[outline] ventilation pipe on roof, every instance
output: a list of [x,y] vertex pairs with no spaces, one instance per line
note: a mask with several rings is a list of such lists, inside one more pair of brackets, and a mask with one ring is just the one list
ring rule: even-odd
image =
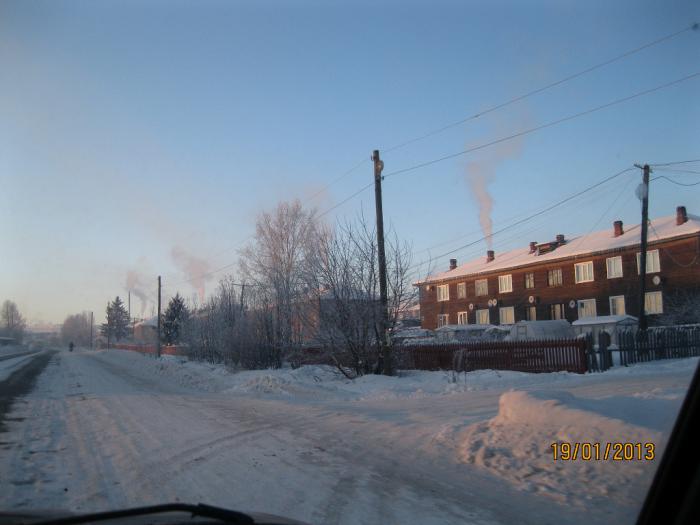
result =
[[621,220],[618,220],[614,221],[614,237],[618,237],[624,234],[623,226],[623,222]]
[[529,244],[529,253],[531,254],[536,252],[537,250],[537,242],[535,241],[531,241]]
[[556,237],[556,242],[559,244],[564,244],[565,242],[565,236],[562,234],[558,234]]
[[487,263],[490,262],[492,262],[495,258],[495,254],[493,250],[488,250],[487,253]]
[[676,223],[677,225],[681,225],[688,221],[687,213],[686,208],[685,206],[678,206],[676,209]]
[[449,269],[452,270],[456,269],[457,265],[457,259],[453,258],[449,260]]

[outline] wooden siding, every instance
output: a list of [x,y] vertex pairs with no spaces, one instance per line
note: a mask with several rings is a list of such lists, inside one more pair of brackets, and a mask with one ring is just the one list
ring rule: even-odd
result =
[[[451,278],[443,281],[420,285],[420,302],[421,324],[423,328],[433,329],[437,328],[437,314],[449,314],[449,324],[456,324],[458,312],[467,311],[469,324],[476,324],[476,309],[489,309],[491,324],[499,324],[499,307],[514,306],[515,321],[525,320],[527,307],[536,306],[538,320],[550,319],[550,304],[564,304],[565,318],[571,322],[578,319],[577,307],[569,308],[569,302],[575,300],[596,299],[596,315],[610,315],[609,296],[625,295],[625,313],[636,316],[639,308],[638,294],[639,284],[636,257],[640,247],[633,246],[590,255],[581,255],[560,260],[468,276]],[[647,292],[661,291],[664,297],[675,291],[685,289],[700,289],[700,234],[681,239],[650,242],[649,251],[659,249],[660,273],[647,274]],[[575,283],[574,264],[592,260],[594,269],[594,282]],[[606,258],[622,256],[623,277],[607,279]],[[512,274],[513,292],[498,293],[498,275]],[[549,287],[547,283],[547,271],[561,267],[562,273],[562,286]],[[476,296],[474,281],[487,278],[489,294],[485,296]],[[440,284],[449,284],[449,301],[437,301],[436,288]],[[466,282],[467,294],[466,299],[457,299],[457,283]],[[526,273],[534,273],[535,288],[525,289],[525,277]],[[498,299],[497,307],[489,307],[488,302],[492,299]],[[662,277],[659,286],[653,284],[654,275]],[[527,302],[530,295],[537,299],[534,305]]]

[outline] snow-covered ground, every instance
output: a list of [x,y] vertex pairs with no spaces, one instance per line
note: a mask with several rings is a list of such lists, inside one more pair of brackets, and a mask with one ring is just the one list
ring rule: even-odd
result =
[[658,461],[552,461],[552,442],[654,442],[659,458],[698,359],[656,362],[589,375],[481,371],[457,376],[441,372],[407,372],[398,377],[367,376],[351,382],[328,367],[239,372],[173,357],[157,359],[126,351],[60,353],[40,376],[35,391],[16,406],[0,452],[0,507],[62,507],[80,511],[178,500],[215,504],[239,509],[271,512],[316,523],[632,523]]

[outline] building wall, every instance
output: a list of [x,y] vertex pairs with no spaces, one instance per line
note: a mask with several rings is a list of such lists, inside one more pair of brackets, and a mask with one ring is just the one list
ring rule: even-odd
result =
[[[570,308],[569,303],[573,300],[596,299],[596,315],[610,315],[609,296],[624,295],[626,313],[637,317],[639,310],[639,277],[637,270],[636,254],[639,250],[638,246],[619,249],[593,255],[582,255],[565,259],[494,272],[453,278],[443,281],[420,285],[420,299],[421,327],[431,329],[436,329],[438,314],[449,314],[448,324],[457,324],[458,312],[467,311],[469,324],[476,324],[476,309],[489,309],[491,324],[499,324],[499,307],[514,306],[515,322],[526,319],[526,307],[535,306],[538,320],[550,319],[550,304],[564,304],[565,318],[569,321],[578,320],[578,307]],[[664,297],[677,290],[700,289],[700,234],[685,239],[649,242],[649,251],[659,249],[660,273],[647,274],[646,283],[647,292],[660,291]],[[593,260],[594,272],[594,281],[576,284],[574,264]],[[622,256],[623,277],[607,279],[606,258],[615,256]],[[562,285],[554,287],[548,286],[548,269],[562,268]],[[498,276],[512,274],[512,292],[498,293]],[[488,279],[488,296],[475,296],[475,280]],[[437,301],[437,287],[441,284],[449,284],[449,301]],[[535,287],[530,289],[525,289],[525,274],[534,273]],[[457,284],[466,283],[466,299],[458,299]],[[498,302],[497,307],[489,307],[487,302],[495,298]],[[658,286],[652,282],[656,274],[662,279]],[[536,299],[534,304],[529,302],[530,295]],[[649,316],[652,323],[655,316]]]

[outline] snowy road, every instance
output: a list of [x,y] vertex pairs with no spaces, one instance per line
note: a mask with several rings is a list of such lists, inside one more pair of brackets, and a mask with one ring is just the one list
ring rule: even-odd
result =
[[[454,461],[449,435],[442,440],[438,421],[457,421],[463,427],[495,416],[501,392],[496,390],[442,397],[356,402],[268,399],[222,392],[201,392],[134,368],[133,362],[105,352],[79,352],[55,354],[39,377],[32,392],[15,403],[6,433],[0,434],[0,508],[67,508],[76,512],[175,501],[207,503],[242,510],[269,512],[315,523],[610,523],[632,516],[628,507],[592,507],[587,511],[515,489],[508,482],[472,465]],[[600,396],[605,387],[599,380],[576,387],[582,395]],[[621,378],[614,391],[639,391],[639,377]],[[659,386],[679,383],[676,375],[656,380]]]

